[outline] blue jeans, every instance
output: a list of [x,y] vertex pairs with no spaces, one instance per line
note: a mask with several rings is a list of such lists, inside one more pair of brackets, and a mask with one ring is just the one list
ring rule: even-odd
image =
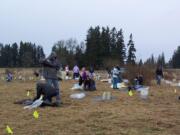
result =
[[159,74],[156,78],[158,86],[159,85],[161,85],[161,80],[162,78]]
[[60,102],[61,101],[60,96],[60,90],[59,85],[59,81],[55,79],[46,79],[46,80],[48,84],[54,86],[52,87],[56,88],[56,92],[57,94],[56,98],[56,102]]
[[118,78],[114,77],[113,80],[113,89],[117,89]]

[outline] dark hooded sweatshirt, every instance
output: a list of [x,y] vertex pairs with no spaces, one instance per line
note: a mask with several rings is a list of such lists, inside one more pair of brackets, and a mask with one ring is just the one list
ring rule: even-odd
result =
[[54,58],[48,58],[44,60],[40,63],[43,64],[43,75],[45,79],[58,79],[57,73],[60,68],[60,65],[58,60]]

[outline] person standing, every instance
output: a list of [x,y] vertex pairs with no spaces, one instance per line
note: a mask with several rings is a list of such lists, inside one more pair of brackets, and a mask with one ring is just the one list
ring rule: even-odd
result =
[[73,79],[75,79],[79,77],[79,68],[76,64],[73,69]]
[[84,83],[87,79],[87,75],[86,68],[84,67],[82,67],[79,80],[79,84],[80,86],[84,85]]
[[91,66],[89,70],[89,74],[90,78],[94,78],[95,74],[94,72],[94,68]]
[[66,76],[66,80],[70,79],[69,78],[69,66],[67,64],[65,67]]
[[117,85],[119,80],[119,74],[120,72],[118,66],[117,66],[113,68],[112,73],[113,89],[118,89]]
[[163,75],[163,71],[161,66],[158,66],[156,70],[156,76],[157,84],[160,85],[161,85],[161,80],[164,76]]
[[55,88],[57,93],[56,98],[56,102],[54,103],[58,106],[60,106],[61,102],[60,94],[59,81],[58,77],[57,75],[60,68],[60,64],[57,58],[57,54],[54,52],[52,52],[49,57],[40,61],[40,62],[43,66],[43,69],[42,74],[48,84]]

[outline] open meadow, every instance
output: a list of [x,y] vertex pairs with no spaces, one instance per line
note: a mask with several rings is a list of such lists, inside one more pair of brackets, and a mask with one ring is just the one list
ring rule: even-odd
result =
[[[22,105],[14,104],[15,101],[29,98],[27,95],[27,90],[31,89],[30,96],[32,98],[35,94],[35,85],[36,81],[14,81],[10,83],[0,80],[0,135],[6,135],[6,125],[9,125],[12,129],[15,135],[180,135],[180,102],[177,97],[180,96],[180,88],[174,87],[164,84],[161,86],[152,85],[149,92],[149,96],[147,100],[142,100],[139,96],[139,92],[134,92],[134,94],[131,98],[126,91],[116,91],[110,88],[110,84],[96,81],[97,91],[91,92],[86,92],[86,98],[79,100],[75,100],[68,97],[73,93],[79,92],[70,89],[75,82],[74,80],[62,81],[60,83],[63,105],[60,107],[45,107],[36,109],[39,113],[39,119],[34,119],[32,114],[34,110],[24,110]],[[101,96],[106,91],[111,92],[115,99],[111,101],[97,101],[93,99],[97,96]]]

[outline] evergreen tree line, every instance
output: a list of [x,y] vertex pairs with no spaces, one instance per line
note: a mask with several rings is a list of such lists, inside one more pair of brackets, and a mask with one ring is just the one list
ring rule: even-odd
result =
[[173,55],[169,62],[170,67],[175,68],[180,68],[180,45],[179,47],[178,45],[177,50],[175,50]]
[[85,43],[82,43],[78,44],[76,40],[70,39],[66,41],[61,40],[54,45],[52,49],[53,51],[57,52],[58,56],[61,61],[62,65],[68,64],[72,67],[74,64],[78,64],[80,66],[86,65],[87,66],[92,66],[98,69],[108,67],[112,67],[110,66],[114,65],[135,64],[136,60],[136,58],[135,54],[136,50],[135,48],[132,34],[130,35],[128,44],[126,46],[124,39],[123,31],[122,29],[118,30],[117,31],[115,27],[111,29],[108,27],[103,27],[101,28],[98,26],[94,27],[90,27],[87,33]]
[[[160,65],[164,67],[180,68],[180,45],[174,53],[169,63],[166,63],[164,53],[163,53],[156,58],[153,55],[144,62],[141,59],[138,63],[136,60],[136,49],[134,43],[132,34],[130,34],[129,39],[127,43],[125,43],[124,38],[123,30],[121,29],[117,30],[114,26],[111,30],[109,27],[101,27],[97,26],[95,27],[91,27],[88,29],[85,42],[78,43],[76,39],[61,40],[53,45],[52,50],[56,52],[62,66],[68,65],[72,67],[76,64],[80,66],[80,67],[85,66],[92,66],[98,69],[102,69],[107,67],[111,67],[115,65],[121,65],[119,66],[130,65],[147,65],[153,67]],[[11,44],[0,44],[0,67],[40,67],[39,61],[41,58],[45,58],[43,47],[29,42],[20,42],[20,44],[15,43]]]
[[39,64],[39,60],[40,58],[44,58],[45,56],[42,46],[36,45],[29,42],[20,42],[20,44],[14,43],[12,45],[8,44],[2,45],[4,44],[0,44],[0,67],[36,67],[40,66]]
[[143,64],[142,60],[140,60],[139,65],[143,65],[141,64],[147,65],[151,67],[156,67],[157,65],[168,68],[180,68],[180,46],[178,46],[176,50],[174,52],[171,59],[166,64],[165,57],[164,53],[163,53],[156,58],[155,59],[154,55],[151,55],[150,59],[149,57]]
[[144,65],[148,65],[150,67],[155,67],[159,66],[166,67],[168,66],[168,63],[165,62],[165,56],[164,53],[160,54],[156,59],[153,54],[152,54],[150,58],[149,58],[143,63],[142,63],[141,59],[139,63],[141,63],[141,65],[144,64]]

